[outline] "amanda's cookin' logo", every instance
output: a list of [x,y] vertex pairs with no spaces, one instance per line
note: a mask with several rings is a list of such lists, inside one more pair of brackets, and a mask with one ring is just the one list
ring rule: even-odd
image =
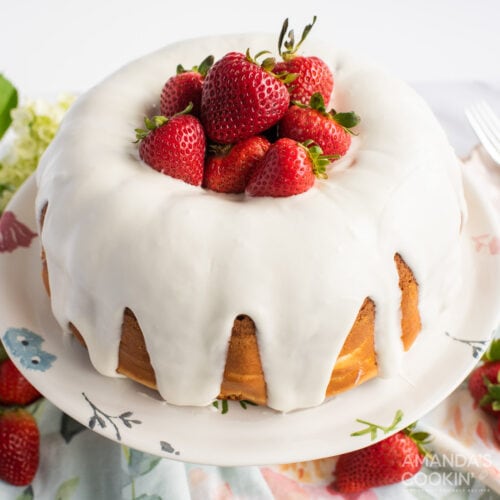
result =
[[[464,455],[458,454],[442,455],[434,454],[431,456],[425,457],[422,470],[424,473],[403,479],[406,486],[419,488],[432,487],[434,492],[439,487],[446,491],[455,490],[461,490],[476,491],[479,485],[474,483],[477,480],[481,481],[486,478],[488,474],[487,470],[494,467],[490,454]],[[411,465],[412,457],[407,456],[404,461],[404,466]],[[484,486],[480,485],[485,492],[486,490]]]

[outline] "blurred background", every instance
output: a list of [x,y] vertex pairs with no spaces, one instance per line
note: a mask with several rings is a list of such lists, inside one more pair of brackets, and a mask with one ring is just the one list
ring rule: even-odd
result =
[[298,32],[316,13],[318,21],[310,36],[360,52],[376,60],[401,77],[412,82],[435,80],[480,80],[500,82],[500,67],[497,54],[500,49],[500,2],[496,0],[344,0],[252,0],[247,2],[235,0],[150,0],[143,2],[136,0],[0,0],[0,17],[3,21],[0,33],[0,70],[15,82],[22,92],[29,93],[66,90],[82,91],[128,60],[176,40],[208,34],[260,31],[278,32],[286,16]]

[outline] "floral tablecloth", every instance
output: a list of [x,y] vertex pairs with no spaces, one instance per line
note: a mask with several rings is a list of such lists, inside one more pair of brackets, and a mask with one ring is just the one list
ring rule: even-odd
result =
[[[120,445],[93,432],[64,414],[44,398],[31,407],[42,431],[40,467],[34,482],[29,487],[13,487],[0,482],[0,500],[54,499],[62,500],[117,499],[144,500],[189,499],[328,499],[343,498],[330,488],[336,461],[335,457],[300,463],[266,466],[238,467],[221,467],[192,464],[161,458]],[[396,499],[414,498],[487,499],[500,498],[500,449],[493,439],[491,419],[475,408],[466,388],[463,383],[454,393],[420,421],[419,426],[433,434],[434,456],[425,460],[423,469],[414,477],[402,483],[344,497],[362,500],[379,498]],[[470,84],[453,86],[421,85],[419,89],[433,106],[461,156],[471,149],[474,139],[466,127],[462,114],[465,97],[481,95],[498,100],[498,90]],[[490,198],[500,214],[500,169],[491,163],[480,148],[475,148],[465,165],[482,183],[484,196]],[[500,256],[500,242],[496,235],[485,235],[476,242],[477,250]]]

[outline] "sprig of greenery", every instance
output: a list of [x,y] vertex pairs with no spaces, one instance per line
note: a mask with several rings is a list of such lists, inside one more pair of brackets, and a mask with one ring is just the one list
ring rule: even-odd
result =
[[402,410],[397,410],[394,417],[393,422],[388,426],[383,426],[366,421],[361,419],[357,419],[356,421],[363,424],[367,426],[365,429],[352,433],[351,436],[360,436],[369,433],[372,441],[377,438],[377,434],[379,430],[386,434],[396,429],[396,428],[403,418],[403,414]]

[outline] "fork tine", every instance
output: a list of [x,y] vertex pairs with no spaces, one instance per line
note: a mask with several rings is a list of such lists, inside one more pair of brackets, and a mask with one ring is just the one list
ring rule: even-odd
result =
[[478,104],[478,107],[481,111],[484,117],[484,122],[488,127],[491,132],[495,138],[497,138],[500,147],[500,120],[491,107],[484,101],[480,101]]
[[[500,140],[498,137],[498,132],[500,126],[496,124],[498,120],[489,106],[485,103],[482,104],[484,105],[478,104],[471,106],[465,110],[466,115],[474,131],[487,152],[497,164],[500,164]],[[495,120],[491,120],[491,115],[495,116]]]

